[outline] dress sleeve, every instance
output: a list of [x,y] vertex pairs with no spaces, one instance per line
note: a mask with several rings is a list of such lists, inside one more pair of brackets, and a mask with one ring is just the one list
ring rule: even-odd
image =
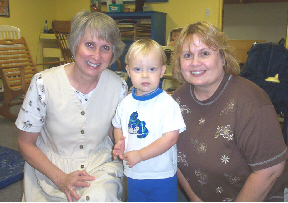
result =
[[19,112],[18,117],[15,123],[17,127],[21,130],[28,132],[40,132],[41,129],[45,121],[46,111],[45,95],[45,91],[43,81],[43,77],[42,79],[41,73],[37,73],[32,79],[31,82],[24,99],[23,104]]
[[241,130],[235,140],[240,151],[250,167],[254,170],[259,170],[267,168],[280,163],[286,159],[288,154],[287,150],[279,124],[278,119],[273,106],[271,105],[264,106],[254,113],[251,116]]
[[121,86],[120,100],[124,99],[127,95],[128,89],[128,88],[127,84],[123,78],[121,78],[121,82],[122,88]]
[[122,107],[123,105],[120,104],[123,102],[120,102],[117,107],[116,110],[115,114],[112,120],[112,124],[115,128],[122,129],[121,123]]

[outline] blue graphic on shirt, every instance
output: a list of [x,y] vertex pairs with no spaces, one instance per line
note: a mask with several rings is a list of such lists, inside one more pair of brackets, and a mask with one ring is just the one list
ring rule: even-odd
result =
[[144,138],[148,135],[149,131],[148,130],[145,126],[146,125],[145,121],[141,121],[138,119],[138,115],[137,111],[132,113],[129,120],[128,129],[130,134],[134,134],[137,135],[137,138]]

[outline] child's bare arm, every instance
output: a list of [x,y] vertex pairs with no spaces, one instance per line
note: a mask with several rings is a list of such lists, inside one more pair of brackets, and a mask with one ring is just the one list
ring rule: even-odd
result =
[[116,143],[114,147],[113,154],[113,158],[116,159],[118,155],[121,159],[124,159],[123,154],[125,150],[125,137],[123,135],[122,129],[116,128],[114,128],[114,135],[115,143]]
[[171,148],[177,142],[179,135],[179,130],[175,130],[175,131],[168,132],[163,135],[164,136],[160,138],[155,141],[149,145],[145,147],[140,150],[135,151],[131,151],[129,152],[124,154],[124,157],[126,161],[126,163],[130,168],[140,162],[157,156],[162,154]]

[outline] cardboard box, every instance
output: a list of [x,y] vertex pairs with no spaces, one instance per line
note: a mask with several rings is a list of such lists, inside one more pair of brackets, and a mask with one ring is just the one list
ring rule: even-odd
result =
[[123,12],[124,6],[124,4],[109,4],[109,12]]

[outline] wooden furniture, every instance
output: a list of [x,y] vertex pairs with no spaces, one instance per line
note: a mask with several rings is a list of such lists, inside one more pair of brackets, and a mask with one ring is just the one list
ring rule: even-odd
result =
[[[134,39],[137,39],[141,38],[141,33],[144,38],[143,34],[152,39],[158,42],[160,45],[165,46],[166,44],[166,13],[153,11],[146,11],[142,12],[107,12],[106,14],[113,18],[118,24],[119,25],[125,25],[129,24],[129,20],[131,21],[135,28],[136,29],[134,33]],[[142,27],[146,25],[146,29],[143,31]],[[123,37],[125,37],[125,34],[122,34]]]
[[[0,108],[0,115],[1,115],[12,121],[16,121],[16,116],[11,113],[10,108],[15,105],[22,103],[22,101],[18,99],[18,102],[12,101],[16,99],[22,95],[26,93],[32,78],[37,71],[36,66],[33,61],[27,44],[23,37],[19,39],[8,39],[0,40],[0,77],[2,78],[4,86],[4,100],[2,105]],[[58,61],[56,62],[51,62],[48,64],[57,63],[62,63]],[[36,65],[44,65],[43,63]]]
[[232,40],[228,40],[228,44],[234,48],[235,50],[236,59],[240,65],[240,66],[243,65],[246,61],[248,56],[248,52],[252,46],[255,42],[258,43],[265,43],[265,40],[234,40],[230,39]]
[[71,22],[69,21],[60,21],[54,20],[53,22],[52,20],[52,25],[57,41],[59,47],[66,62],[70,63],[74,61],[74,58],[68,46],[67,39],[71,29]]
[[0,25],[0,39],[7,39],[5,38],[14,39],[19,39],[20,37],[20,29],[16,27],[7,25]]
[[[54,33],[52,34],[44,33],[40,33],[40,39],[42,47],[42,51],[43,63],[47,62],[56,61],[64,61],[61,51],[59,47]],[[49,66],[47,67],[45,65],[44,69],[46,68],[50,68]],[[37,61],[36,62],[37,64]]]
[[[125,49],[123,53],[120,57],[121,64],[126,64],[125,63],[125,56],[130,46],[135,40],[143,38],[150,38],[156,41],[161,45],[166,46],[166,13],[153,11],[139,11],[137,12],[109,12],[105,13],[114,19],[118,25],[120,30],[123,41],[126,45]],[[122,71],[126,72],[124,65]],[[112,70],[115,70],[115,66],[114,68],[112,64]],[[129,87],[132,84],[128,84]]]
[[[7,39],[5,38],[14,39],[19,39],[20,37],[20,29],[16,27],[8,25],[0,25],[0,39]],[[1,81],[0,93],[1,92],[5,91],[4,90],[3,82]]]

